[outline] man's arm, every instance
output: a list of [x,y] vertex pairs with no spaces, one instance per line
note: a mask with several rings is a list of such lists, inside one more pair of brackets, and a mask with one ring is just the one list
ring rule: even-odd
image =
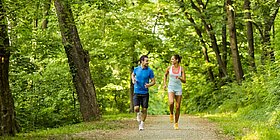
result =
[[136,81],[134,72],[132,72],[131,77],[132,82],[134,85]]
[[151,82],[146,84],[145,83],[145,88],[148,88],[154,85],[155,85],[156,81],[155,83],[155,78],[151,78]]

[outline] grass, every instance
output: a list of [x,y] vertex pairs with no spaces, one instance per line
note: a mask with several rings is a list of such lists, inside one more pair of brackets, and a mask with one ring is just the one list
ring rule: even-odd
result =
[[113,130],[124,127],[121,122],[126,119],[130,119],[130,118],[134,117],[134,114],[119,114],[115,115],[104,115],[100,121],[87,122],[83,122],[78,124],[68,125],[57,128],[50,128],[42,130],[33,131],[28,133],[19,133],[14,137],[0,137],[1,140],[28,140],[32,139],[33,140],[52,139],[65,139],[65,136],[85,131],[97,130]]
[[239,140],[280,140],[280,129],[273,126],[270,126],[267,122],[261,121],[247,120],[239,116],[238,116],[234,113],[223,113],[219,114],[209,115],[204,114],[203,116],[206,117],[215,122],[217,122],[224,131],[225,134],[232,136],[236,139]]

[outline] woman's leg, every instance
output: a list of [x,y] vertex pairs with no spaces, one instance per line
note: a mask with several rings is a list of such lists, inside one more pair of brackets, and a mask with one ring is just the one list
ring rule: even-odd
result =
[[174,92],[169,92],[168,95],[169,100],[169,104],[170,114],[174,115],[173,114],[174,106],[174,95],[175,97]]
[[175,95],[176,105],[175,119],[175,123],[178,123],[179,118],[180,114],[180,108],[182,97],[182,95]]
[[175,95],[174,92],[169,92],[168,95],[169,103],[170,117],[170,122],[173,123],[174,121],[173,113],[174,111],[174,99]]

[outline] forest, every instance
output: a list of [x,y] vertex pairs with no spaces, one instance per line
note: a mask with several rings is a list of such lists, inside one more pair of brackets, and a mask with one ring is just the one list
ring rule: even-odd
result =
[[130,75],[133,69],[139,65],[139,59],[141,55],[149,55],[149,67],[154,70],[156,85],[150,88],[149,115],[168,115],[168,100],[167,93],[163,89],[163,79],[166,68],[171,65],[170,60],[171,56],[175,54],[182,56],[181,64],[186,70],[186,84],[183,84],[183,98],[181,108],[181,113],[205,116],[211,120],[219,123],[225,133],[239,139],[276,139],[280,137],[280,32],[280,18],[279,14],[280,0],[245,0],[241,1],[227,0],[218,1],[204,0],[28,0],[0,0],[0,109],[0,136],[15,136],[20,133],[26,133],[38,130],[60,127],[84,122],[97,121],[107,115],[128,114],[133,114],[133,86]]

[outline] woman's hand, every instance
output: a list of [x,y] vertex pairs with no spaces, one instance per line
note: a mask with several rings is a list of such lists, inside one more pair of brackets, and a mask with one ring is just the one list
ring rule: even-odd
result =
[[166,85],[166,83],[163,87],[166,92],[167,87]]

